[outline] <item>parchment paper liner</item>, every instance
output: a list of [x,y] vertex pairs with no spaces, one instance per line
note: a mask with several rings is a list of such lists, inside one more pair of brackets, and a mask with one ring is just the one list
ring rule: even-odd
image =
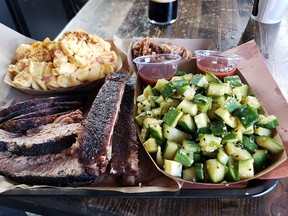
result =
[[[141,173],[136,181],[143,186],[131,186],[127,187],[118,185],[116,180],[109,176],[109,178],[104,175],[98,178],[94,184],[86,187],[79,187],[75,188],[71,187],[65,187],[37,186],[19,185],[15,184],[4,177],[0,175],[0,193],[11,190],[15,188],[21,188],[26,189],[24,193],[28,195],[30,189],[40,190],[42,188],[55,188],[59,189],[59,194],[65,194],[65,190],[79,190],[83,189],[88,190],[104,190],[117,191],[127,193],[158,192],[165,191],[177,191],[181,188],[202,188],[207,189],[220,188],[216,185],[211,185],[191,184],[187,185],[181,181],[177,182],[173,179],[164,175],[159,171],[157,169],[147,155],[147,154],[141,145],[140,153],[140,161],[145,161],[140,164]],[[23,37],[28,42],[32,43],[33,39],[26,38],[22,35],[12,30],[1,24],[0,25],[0,31],[2,35],[2,39],[0,42],[1,47],[0,60],[0,67],[9,65],[15,54],[15,50],[19,44],[23,43]],[[34,97],[34,96],[25,94],[6,84],[3,79],[6,71],[1,70],[0,75],[1,81],[0,102],[0,106],[7,105],[20,101],[26,100]],[[129,62],[127,58],[127,52],[131,46],[131,42],[136,39],[122,39],[114,37],[113,41],[118,49],[121,56],[123,65],[121,69],[131,73],[131,69],[129,66]],[[201,46],[196,49],[212,49],[213,47],[211,40],[199,40],[179,39],[184,43],[191,43],[195,45],[200,42]],[[263,60],[261,55],[257,49],[257,45],[255,48],[252,41],[252,50],[249,50],[254,54],[252,55],[258,62],[260,54],[260,63],[263,64]],[[284,103],[282,94],[278,96],[278,100],[280,99],[285,106],[278,111],[287,111],[287,104]],[[246,182],[244,182],[228,186],[228,188],[239,187],[245,187]],[[251,44],[247,43],[244,47],[240,48],[240,51],[245,52],[247,51],[247,45],[251,49]],[[270,75],[268,79],[268,85],[271,81],[278,89],[279,94],[279,89]],[[287,134],[286,132],[285,146],[287,149]],[[273,178],[278,178],[278,176],[274,174]],[[267,72],[269,76],[269,72],[266,67]],[[9,50],[13,50],[13,52],[9,52]],[[257,96],[261,98],[261,94]],[[104,177],[106,181],[102,181]],[[223,189],[222,185],[219,187]],[[286,176],[288,175],[286,170]],[[286,123],[286,128],[288,128]]]
[[[7,50],[5,50],[5,54],[9,55],[10,57],[8,65],[4,64],[1,64],[0,67],[1,71],[6,71],[4,79],[4,82],[10,86],[15,88],[22,92],[23,92],[30,95],[35,95],[39,96],[46,95],[55,95],[73,93],[73,92],[88,91],[94,89],[99,89],[102,85],[104,82],[105,78],[102,78],[91,82],[87,82],[82,84],[70,87],[61,88],[57,88],[49,90],[37,90],[30,88],[19,87],[15,86],[12,82],[11,76],[7,69],[9,64],[13,63],[12,62],[15,58],[16,54],[15,52],[17,47],[21,44],[25,43],[30,44],[36,41],[22,35],[17,33],[18,34],[12,35],[17,38],[13,44],[14,45],[10,47],[9,45]],[[117,59],[115,72],[119,71],[122,67],[123,66],[122,61],[123,54],[115,46],[113,42],[113,40],[107,40],[111,45],[111,50],[115,51],[118,57]],[[5,44],[10,44],[12,45],[10,42],[10,38],[3,37],[5,38],[0,42],[2,48],[2,43]],[[7,30],[8,31],[11,29],[6,29],[8,28],[0,24],[0,32]],[[8,39],[9,41],[7,41],[5,40]]]
[[[244,61],[239,66],[235,74],[239,75],[242,81],[249,86],[250,92],[258,97],[263,105],[263,110],[265,115],[274,114],[278,117],[280,125],[274,132],[273,138],[285,147],[285,151],[273,157],[272,163],[265,169],[257,174],[252,178],[235,182],[230,182],[226,185],[220,184],[216,184],[202,183],[186,181],[180,178],[169,175],[159,168],[153,158],[149,155],[150,158],[159,171],[176,181],[185,182],[185,186],[188,187],[195,185],[198,187],[224,188],[229,186],[248,183],[247,181],[258,178],[259,179],[272,179],[286,177],[288,174],[287,167],[284,162],[287,158],[286,152],[288,147],[287,138],[287,121],[282,121],[288,119],[278,114],[284,112],[287,117],[288,106],[285,100],[267,67],[254,41],[251,41],[227,52],[238,54],[244,57]],[[196,62],[195,58],[190,60],[182,60],[181,64],[179,64],[178,69],[187,72],[197,73],[196,66]],[[141,80],[138,75],[136,84],[135,101],[136,101],[137,96],[142,93],[143,86]],[[197,49],[193,47],[192,39],[189,41],[190,46],[186,45],[185,40],[183,40],[177,43],[193,51]],[[132,62],[131,52],[128,52],[128,58]],[[136,102],[134,110],[136,116],[137,109]],[[262,99],[267,97],[267,95],[270,95],[269,100]],[[281,103],[281,108],[277,105],[279,100]],[[168,40],[162,39],[161,41],[167,43]],[[263,78],[265,81],[265,88],[263,85]],[[140,136],[140,131],[138,127],[138,136]],[[258,81],[259,77],[261,77],[261,82]],[[266,94],[265,95],[263,89],[265,89]],[[257,91],[253,91],[255,87]],[[277,97],[273,94],[277,93]],[[283,165],[279,167],[279,165],[283,163]],[[133,70],[136,70],[135,65]],[[279,174],[278,169],[281,170]],[[248,73],[251,76],[247,76]]]
[[[128,193],[134,193],[164,191],[178,191],[181,187],[183,183],[176,182],[172,179],[168,178],[156,169],[148,157],[142,145],[139,152],[140,164],[139,163],[140,173],[136,181],[136,186],[121,186],[119,183],[119,178],[106,174],[98,177],[94,183],[88,186],[75,188],[73,187],[57,187],[41,185],[30,186],[23,184],[17,184],[2,176],[0,176],[0,193],[11,190],[15,188],[31,189],[50,188],[59,188],[59,194],[61,194],[61,189],[69,189],[105,190],[116,191]],[[28,91],[20,91],[4,82],[4,77],[6,73],[8,65],[11,63],[15,55],[15,51],[18,46],[23,43],[31,43],[35,40],[30,39],[1,24],[0,25],[0,32],[2,36],[0,43],[1,50],[0,53],[0,84],[1,88],[0,95],[0,107],[7,106],[13,103],[26,100],[33,98],[37,95],[37,97],[44,97],[43,92],[39,92],[39,95],[31,94],[26,94]],[[128,63],[127,56],[128,55],[116,46],[114,46],[121,58],[121,70],[129,74],[133,72],[130,68]],[[87,93],[89,98],[93,98],[97,92],[97,90],[94,85],[93,88],[84,93]],[[62,90],[59,89],[61,94]],[[30,192],[24,192],[25,194]]]

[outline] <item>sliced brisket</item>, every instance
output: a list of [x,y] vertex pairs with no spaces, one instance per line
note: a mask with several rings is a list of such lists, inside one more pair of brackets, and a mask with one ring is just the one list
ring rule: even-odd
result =
[[0,117],[3,117],[8,115],[14,112],[16,112],[23,109],[28,109],[27,112],[28,113],[30,112],[29,109],[30,108],[34,106],[36,107],[36,111],[38,109],[43,109],[43,105],[44,104],[46,103],[46,106],[45,104],[46,108],[48,103],[50,106],[58,102],[78,101],[82,101],[83,99],[83,95],[65,95],[63,96],[59,96],[44,98],[37,98],[20,102],[13,104],[8,107],[4,108],[0,110]]
[[104,173],[109,162],[111,158],[112,148],[111,150],[112,144],[111,140],[115,123],[117,119],[120,106],[123,95],[124,89],[128,76],[124,74],[115,73],[111,73],[106,77],[105,82],[99,91],[96,97],[86,118],[83,123],[83,127],[78,135],[77,139],[77,143],[75,146],[75,152],[78,156],[80,162],[85,164],[90,170],[96,174],[97,172]]
[[0,152],[0,174],[1,174],[19,183],[22,183],[30,185],[42,185],[65,186],[77,186],[89,184],[94,181],[95,177],[86,173],[83,165],[78,162],[78,159],[69,154],[65,154],[65,151],[57,154],[51,154],[40,156],[21,156],[11,155],[7,152]]
[[21,134],[8,132],[4,130],[0,129],[0,151],[6,151],[7,149],[6,141],[8,140],[12,140],[10,139],[21,136]]
[[52,123],[44,125],[34,128],[27,130],[25,134],[15,133],[8,132],[4,130],[0,130],[0,148],[2,151],[7,150],[15,154],[20,155],[31,156],[42,155],[52,153],[56,153],[70,147],[75,141],[77,134],[81,127],[81,123],[84,119],[83,114],[80,110],[76,110],[59,117]]
[[81,127],[81,123],[74,123],[65,125],[58,123],[52,123],[41,127],[41,129],[36,133],[29,133],[29,134],[7,140],[6,141],[7,148],[10,152],[18,155],[33,156],[41,155],[60,152],[64,149],[69,148],[75,142],[77,134]]
[[[38,114],[37,113],[41,115],[42,110],[46,110],[46,112],[53,109],[58,108],[58,109],[64,107],[65,110],[70,110],[78,108],[81,108],[83,105],[81,101],[57,101],[53,101],[50,97],[46,102],[40,103],[21,109],[13,111],[12,111],[8,114],[6,116],[0,117],[0,124],[1,124],[11,119],[18,119],[27,117],[31,114],[32,116],[29,117],[35,116]],[[12,107],[14,106],[13,104]]]
[[114,128],[112,143],[112,157],[110,163],[111,173],[122,176],[123,182],[125,184],[133,185],[135,182],[135,178],[138,174],[139,170],[138,165],[138,158],[139,142],[137,138],[136,127],[134,120],[133,114],[134,102],[135,78],[130,78],[126,85],[123,97],[117,122]]
[[54,122],[57,118],[70,112],[71,111],[65,111],[67,112],[62,112],[54,114],[44,116],[36,117],[31,117],[23,119],[12,119],[0,125],[0,128],[10,132],[17,133],[23,132],[29,129],[37,127]]

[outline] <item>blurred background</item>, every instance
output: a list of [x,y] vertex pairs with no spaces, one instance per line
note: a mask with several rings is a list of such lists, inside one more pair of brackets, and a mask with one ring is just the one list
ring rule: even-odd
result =
[[0,0],[0,23],[1,23],[7,26],[28,37],[32,38],[36,40],[42,40],[48,37],[52,40],[56,37],[65,26],[77,13],[85,4],[89,0],[4,0],[6,1]]

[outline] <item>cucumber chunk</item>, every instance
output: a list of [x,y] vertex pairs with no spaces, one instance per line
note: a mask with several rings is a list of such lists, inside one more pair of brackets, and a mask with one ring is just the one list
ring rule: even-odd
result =
[[252,155],[254,160],[254,164],[255,172],[259,172],[265,169],[268,165],[269,159],[268,154],[268,150],[266,149],[257,149],[255,153]]
[[196,169],[193,165],[192,167],[187,168],[183,170],[183,179],[189,181],[195,182],[197,179]]
[[257,126],[255,126],[254,133],[255,134],[261,136],[270,136],[272,135],[272,131],[269,129],[263,127]]
[[167,139],[168,140],[173,141],[178,143],[182,143],[184,139],[192,139],[192,135],[191,135],[180,130],[176,128],[174,128],[166,124],[164,124],[163,129],[163,137]]
[[184,113],[192,115],[190,116],[194,116],[196,115],[198,111],[198,107],[197,104],[196,104],[191,101],[189,101],[185,99],[183,100],[182,100],[180,104],[177,107],[177,109],[181,110]]
[[226,179],[229,181],[235,182],[233,181],[238,181],[240,180],[239,171],[239,161],[235,161],[232,156],[229,156],[229,159],[227,163],[227,167],[228,169],[225,175]]
[[209,96],[224,96],[226,91],[225,88],[225,86],[223,84],[219,83],[210,83],[208,86],[206,92],[207,90],[206,95]]
[[154,96],[154,95],[151,85],[148,85],[144,88],[143,93],[146,99],[147,98],[150,96]]
[[143,143],[143,144],[146,150],[150,153],[156,153],[158,149],[158,147],[157,140],[154,138],[150,138]]
[[187,150],[183,148],[179,148],[176,153],[173,160],[178,162],[182,164],[184,166],[189,167],[193,164],[194,160],[194,156],[193,152]]
[[225,135],[222,140],[222,143],[225,143],[223,144],[228,143],[234,143],[238,142],[238,140],[237,136],[233,133],[228,133],[230,134]]
[[230,114],[227,110],[227,109],[221,107],[216,110],[215,111],[214,113],[220,118],[229,126],[232,128],[235,128],[237,125],[237,121],[235,117]]
[[179,109],[172,107],[170,107],[167,113],[166,112],[163,118],[164,123],[166,123],[168,125],[172,127],[175,127],[177,124],[180,118],[181,118],[183,114],[184,113],[179,110]]
[[248,96],[244,98],[243,97],[241,101],[243,104],[247,104],[255,109],[256,109],[256,110],[261,108],[261,104],[259,100],[254,96]]
[[213,121],[211,121],[210,126],[210,128],[213,134],[214,135],[218,136],[223,135],[227,133],[227,128],[224,122],[223,121],[215,120]]
[[229,83],[232,87],[242,86],[242,82],[239,76],[238,75],[234,75],[232,76],[224,77],[224,81],[225,83]]
[[252,158],[248,158],[250,159],[244,160],[239,161],[239,174],[240,180],[242,180],[254,177],[254,159]]
[[167,80],[163,78],[164,79],[158,79],[156,84],[154,88],[159,92],[161,92],[161,91],[165,86],[165,85],[169,83],[169,81],[167,81]]
[[244,104],[239,107],[233,112],[233,115],[236,116],[241,123],[245,128],[247,128],[254,124],[258,121],[259,117],[259,115],[256,109],[255,109],[248,104]]
[[166,159],[172,160],[174,158],[179,147],[177,143],[172,141],[167,140],[165,145],[163,153],[163,157]]
[[196,94],[193,99],[193,102],[198,105],[198,110],[203,113],[206,113],[208,109],[211,109],[212,105],[212,98],[210,97],[205,96],[200,94]]
[[172,96],[176,91],[172,84],[171,83],[167,83],[164,87],[160,92],[164,99],[166,99],[168,97]]
[[204,179],[204,164],[202,163],[195,163],[196,175],[198,181],[203,181]]
[[161,125],[163,121],[163,120],[158,119],[154,118],[145,118],[143,121],[143,126],[147,128],[149,128],[149,125],[154,124],[152,125],[157,124]]
[[193,119],[190,114],[186,114],[182,115],[182,116],[178,122],[178,123],[185,132],[190,133],[194,132],[196,129],[196,125]]
[[144,119],[152,116],[152,112],[150,111],[146,111],[141,113],[135,117],[135,121],[139,127],[142,127],[143,125],[143,121]]
[[213,74],[209,73],[205,73],[206,79],[209,83],[218,83],[218,84],[223,82],[218,78],[218,77]]
[[229,159],[229,156],[225,153],[226,152],[221,149],[219,149],[217,154],[217,158],[222,164],[226,165]]
[[234,160],[246,160],[250,158],[252,158],[252,156],[245,148],[241,148],[241,146],[237,145],[237,146],[233,143],[227,143],[224,148],[227,154],[232,156]]
[[213,183],[218,183],[224,180],[225,174],[227,170],[227,167],[219,161],[216,159],[208,159],[210,160],[206,160],[205,164],[206,164],[208,174],[210,178]]
[[194,115],[194,120],[198,129],[200,128],[204,128],[207,127],[209,122],[210,122],[207,114],[205,113],[201,113],[199,114],[195,116]]
[[191,80],[190,83],[190,85],[194,85],[199,87],[203,87],[203,88],[207,86],[208,84],[208,82],[205,75],[203,74],[195,74]]
[[272,115],[267,116],[267,117],[263,115],[259,115],[259,121],[255,124],[258,126],[263,127],[269,129],[273,129],[280,125],[279,124],[278,119],[277,120],[276,116]]
[[177,80],[173,80],[172,82],[177,92],[181,95],[190,87],[189,82],[184,79],[181,79]]
[[178,162],[171,160],[164,159],[164,163],[163,167],[165,172],[173,176],[180,177],[182,176],[182,164]]
[[284,151],[284,147],[279,143],[270,137],[266,136],[257,136],[255,139],[256,143],[261,147],[267,149],[270,153],[274,154],[278,154]]
[[194,141],[190,140],[186,140],[187,139],[183,140],[183,141],[182,145],[184,149],[197,153],[199,153],[201,149],[200,150],[200,145]]
[[258,146],[251,138],[244,136],[243,137],[243,144],[246,150],[247,149],[251,154],[255,153],[258,148]]
[[213,152],[218,149],[222,147],[221,144],[221,138],[210,134],[199,134],[198,139],[199,137],[199,144],[202,150],[206,152]]
[[240,103],[235,99],[237,98],[232,97],[228,97],[225,102],[224,104],[224,108],[226,108],[229,113],[231,113],[236,110],[240,105],[241,107],[241,103]]
[[163,138],[162,127],[158,124],[149,124],[149,131],[152,136],[153,137],[157,139],[158,140],[162,140]]
[[187,100],[193,100],[194,96],[196,92],[194,88],[190,87],[188,88],[187,88],[183,94],[184,98]]

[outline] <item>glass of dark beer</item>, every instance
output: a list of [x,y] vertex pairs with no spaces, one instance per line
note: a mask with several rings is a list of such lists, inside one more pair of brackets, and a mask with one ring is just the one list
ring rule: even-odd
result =
[[162,25],[166,25],[174,23],[177,19],[178,4],[178,0],[149,0],[148,11],[148,15],[149,21],[153,24]]

